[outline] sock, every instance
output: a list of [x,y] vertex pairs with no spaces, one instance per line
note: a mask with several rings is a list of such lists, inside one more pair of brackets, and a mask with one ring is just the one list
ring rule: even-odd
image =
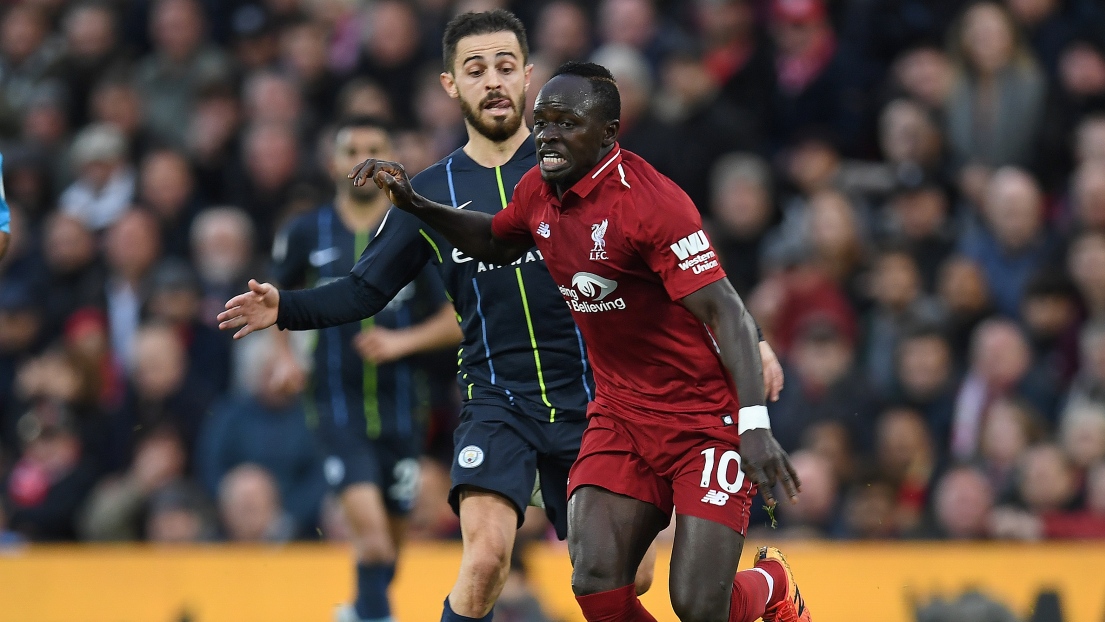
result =
[[775,604],[787,597],[787,577],[786,572],[783,566],[780,562],[773,560],[767,560],[756,567],[755,570],[770,578],[771,594],[769,595],[768,604],[770,606]]
[[644,608],[637,597],[634,584],[631,584],[614,590],[576,597],[585,618],[588,622],[656,622],[655,618]]
[[451,607],[448,596],[444,602],[443,612],[441,618],[441,622],[491,622],[494,612],[493,610],[483,617],[479,618],[474,618],[461,615],[454,612]]
[[735,578],[731,602],[729,622],[753,622],[763,615],[769,602],[774,602],[773,585],[783,585],[763,569],[757,567],[746,571],[738,572]]
[[394,564],[357,564],[356,572],[357,576],[357,592],[354,604],[356,615],[363,620],[373,620],[386,619],[390,617],[390,610],[388,596],[388,588],[394,572]]

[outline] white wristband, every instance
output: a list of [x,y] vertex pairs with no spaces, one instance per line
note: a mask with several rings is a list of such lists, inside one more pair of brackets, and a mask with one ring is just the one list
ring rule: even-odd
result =
[[738,411],[738,433],[742,434],[749,430],[756,429],[766,429],[770,430],[770,421],[767,407],[763,405],[743,407]]

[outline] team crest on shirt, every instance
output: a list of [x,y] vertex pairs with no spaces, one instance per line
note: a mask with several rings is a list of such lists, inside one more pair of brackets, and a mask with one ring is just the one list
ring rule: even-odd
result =
[[608,228],[608,220],[604,219],[601,223],[591,225],[591,238],[594,243],[593,248],[590,253],[590,260],[594,261],[601,260],[607,260],[608,258],[605,248],[606,244],[604,237]]
[[475,468],[481,465],[484,460],[484,451],[479,447],[474,445],[470,445],[463,448],[458,454],[458,465],[463,468]]

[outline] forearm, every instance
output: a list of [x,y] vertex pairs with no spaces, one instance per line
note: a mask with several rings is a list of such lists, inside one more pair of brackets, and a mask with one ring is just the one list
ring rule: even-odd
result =
[[756,323],[738,295],[727,280],[722,280],[698,291],[684,299],[686,306],[709,327],[719,350],[722,360],[736,387],[741,408],[766,405],[763,381],[763,372],[759,346],[760,339]]
[[326,328],[360,320],[375,315],[389,302],[362,279],[350,275],[319,287],[303,290],[281,290],[280,295],[277,322],[278,328],[292,330],[305,330]]
[[493,216],[482,212],[452,208],[429,200],[416,194],[408,211],[444,236],[452,244],[463,253],[481,261],[500,264],[510,263],[522,255],[525,249],[507,244],[496,238],[492,231]]

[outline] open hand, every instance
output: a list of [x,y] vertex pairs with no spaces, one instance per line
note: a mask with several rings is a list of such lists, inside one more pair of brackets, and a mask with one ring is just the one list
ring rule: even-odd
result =
[[395,162],[369,159],[354,167],[347,177],[352,180],[354,186],[363,186],[370,180],[385,192],[391,202],[401,209],[410,210],[415,194],[408,177],[402,165]]
[[231,299],[225,305],[226,310],[217,316],[220,330],[230,330],[241,328],[233,335],[234,339],[239,339],[255,331],[265,329],[275,324],[277,320],[279,301],[279,292],[276,287],[268,283],[260,283],[252,279],[248,283],[250,290]]
[[756,483],[762,496],[769,507],[776,504],[773,492],[774,485],[781,482],[787,495],[792,503],[796,501],[801,484],[797,475],[786,454],[767,428],[746,430],[740,437],[741,467],[745,474]]
[[765,395],[771,402],[778,401],[780,393],[784,385],[784,374],[780,363],[776,355],[770,345],[765,341],[760,341],[759,346],[761,357],[764,382],[764,389]]

